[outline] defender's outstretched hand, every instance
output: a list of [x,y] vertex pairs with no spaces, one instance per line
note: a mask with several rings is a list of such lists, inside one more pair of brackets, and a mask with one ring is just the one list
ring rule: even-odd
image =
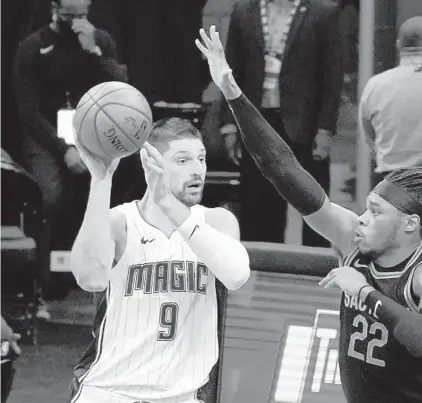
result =
[[207,35],[204,29],[200,29],[200,35],[203,41],[203,43],[198,39],[196,39],[195,43],[198,48],[207,59],[209,66],[211,75],[214,82],[220,89],[223,93],[226,99],[233,99],[237,98],[241,95],[241,91],[237,85],[232,74],[232,71],[229,66],[226,59],[222,43],[219,37],[219,33],[216,31],[215,26],[210,26],[210,36]]

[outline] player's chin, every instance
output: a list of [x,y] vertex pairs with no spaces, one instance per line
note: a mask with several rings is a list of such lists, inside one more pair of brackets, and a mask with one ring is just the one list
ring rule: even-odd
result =
[[363,240],[362,240],[358,242],[358,247],[359,251],[362,255],[374,257],[377,255],[377,252],[375,248],[367,242],[366,242]]
[[191,207],[200,203],[201,203],[202,199],[202,192],[195,194],[184,194],[180,201],[188,207]]

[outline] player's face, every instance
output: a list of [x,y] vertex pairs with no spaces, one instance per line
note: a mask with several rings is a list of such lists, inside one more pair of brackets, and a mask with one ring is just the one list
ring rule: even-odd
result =
[[366,211],[360,218],[360,224],[356,230],[356,240],[361,253],[369,255],[375,258],[385,254],[387,251],[400,247],[404,223],[404,216],[397,209],[375,193],[370,193],[366,202]]
[[201,202],[206,173],[206,151],[204,145],[200,139],[184,139],[174,140],[169,143],[169,149],[162,154],[170,177],[170,184],[172,193],[176,198],[187,206],[190,207]]

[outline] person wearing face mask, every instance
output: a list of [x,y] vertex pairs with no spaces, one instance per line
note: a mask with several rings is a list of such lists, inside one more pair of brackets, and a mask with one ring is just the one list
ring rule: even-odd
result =
[[[115,43],[109,33],[93,26],[88,17],[90,0],[55,0],[51,2],[52,18],[51,23],[42,27],[20,43],[15,57],[13,81],[21,120],[23,138],[22,151],[25,166],[38,182],[43,194],[44,214],[47,221],[46,240],[42,247],[44,259],[45,274],[49,273],[49,258],[51,249],[65,250],[70,249],[81,213],[77,210],[84,211],[88,190],[89,174],[77,150],[70,142],[66,143],[58,134],[58,120],[63,110],[72,110],[86,91],[97,84],[107,81],[127,81],[125,70],[118,63]],[[43,276],[48,285],[52,275]],[[55,244],[50,243],[50,239],[54,239]]]

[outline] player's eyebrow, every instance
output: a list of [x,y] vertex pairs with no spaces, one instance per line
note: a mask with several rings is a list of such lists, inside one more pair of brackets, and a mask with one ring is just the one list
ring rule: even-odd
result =
[[376,207],[381,208],[381,205],[379,203],[369,200],[368,202],[371,206],[372,207]]

